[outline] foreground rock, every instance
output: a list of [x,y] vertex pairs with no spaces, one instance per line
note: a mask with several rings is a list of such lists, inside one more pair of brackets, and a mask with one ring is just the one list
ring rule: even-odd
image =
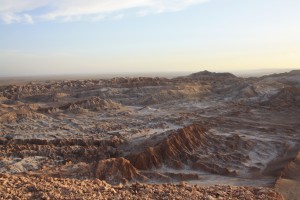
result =
[[295,200],[299,199],[300,195],[300,190],[299,192],[300,184],[300,152],[298,152],[298,153],[294,160],[293,160],[285,166],[281,174],[280,179],[279,177],[276,183],[275,188],[278,192],[279,192],[287,199],[291,200]]
[[143,184],[137,183],[130,185],[122,186],[124,185],[113,186],[97,179],[93,180],[61,179],[56,178],[40,177],[24,176],[6,175],[2,174],[0,177],[0,198],[3,199],[201,199],[205,200],[222,199],[244,199],[283,200],[282,196],[272,189],[266,188],[223,186],[219,186],[203,187],[195,185],[189,185],[184,183],[176,184],[165,184],[161,185],[153,184]]
[[[140,147],[135,149],[135,152],[128,156],[128,160],[130,160],[133,166],[140,170],[147,170],[155,168],[168,167],[174,169],[187,169],[187,166],[194,170],[201,170],[217,174],[228,175],[236,175],[240,169],[249,170],[247,169],[253,166],[243,166],[243,164],[249,160],[249,149],[255,148],[255,143],[249,140],[245,140],[237,135],[227,136],[221,136],[209,133],[207,127],[194,124],[188,126],[171,133],[167,137],[160,141],[153,142],[153,137],[140,144]],[[138,149],[142,149],[139,153]]]

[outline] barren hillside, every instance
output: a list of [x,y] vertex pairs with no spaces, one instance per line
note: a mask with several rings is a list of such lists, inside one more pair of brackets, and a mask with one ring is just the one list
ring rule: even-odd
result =
[[134,199],[141,195],[147,198],[167,199],[171,196],[175,198],[210,199],[220,198],[231,199],[282,199],[275,189],[287,199],[297,199],[298,176],[299,168],[300,132],[300,72],[295,70],[290,72],[254,78],[241,78],[228,73],[216,73],[205,71],[171,79],[156,77],[150,78],[146,77],[101,79],[52,81],[0,86],[0,185],[1,198],[11,198],[15,195],[25,199],[62,198],[70,199],[75,198],[91,199],[100,198],[122,198],[126,197]]

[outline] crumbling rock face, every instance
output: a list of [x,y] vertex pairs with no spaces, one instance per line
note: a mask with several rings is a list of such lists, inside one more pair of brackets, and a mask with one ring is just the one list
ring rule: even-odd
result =
[[109,183],[115,184],[117,183],[130,181],[134,180],[145,181],[147,178],[141,175],[138,171],[130,162],[130,161],[122,157],[118,157],[120,158],[113,158],[104,160],[100,160],[96,168],[95,177],[105,181]]
[[250,141],[245,141],[237,135],[230,136],[230,137],[214,135],[208,132],[208,129],[202,126],[196,125],[190,125],[170,135],[165,139],[154,146],[146,146],[140,153],[132,153],[127,157],[136,168],[142,170],[148,170],[152,168],[161,168],[163,165],[175,169],[182,169],[187,166],[196,170],[202,170],[217,174],[236,175],[240,168],[248,168],[242,164],[249,160],[248,150],[252,148],[254,144]]
[[147,147],[144,152],[129,155],[128,158],[135,167],[139,169],[144,170],[150,169],[154,167],[157,168],[161,167],[164,163],[171,167],[176,168],[182,168],[182,162],[189,160],[190,156],[194,150],[198,148],[201,142],[201,140],[204,136],[206,129],[202,127],[196,126],[189,126],[172,135],[161,143],[154,147]]

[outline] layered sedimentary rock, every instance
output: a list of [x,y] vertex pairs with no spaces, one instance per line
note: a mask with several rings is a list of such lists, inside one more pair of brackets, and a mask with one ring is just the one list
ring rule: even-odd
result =
[[121,182],[126,183],[126,182],[135,180],[136,181],[145,181],[148,179],[137,172],[139,171],[130,163],[131,162],[121,157],[119,158],[113,158],[104,160],[100,160],[97,165],[95,173],[95,177],[106,181],[106,182],[116,184]]
[[198,126],[190,126],[185,128],[165,139],[156,146],[152,147],[148,147],[143,151],[137,154],[133,153],[132,155],[128,156],[128,158],[136,168],[144,170],[153,168],[153,167],[157,168],[165,164],[171,167],[178,168],[182,168],[183,163],[189,160],[192,153],[194,151],[199,147],[202,142],[204,142],[205,132],[208,129]]
[[127,157],[136,168],[142,170],[148,170],[154,168],[161,168],[163,165],[175,169],[182,169],[188,167],[197,170],[203,170],[219,174],[235,175],[239,168],[235,166],[240,166],[249,159],[247,152],[254,144],[248,141],[243,141],[239,136],[235,135],[232,137],[223,137],[209,133],[207,128],[199,125],[190,125],[171,134],[166,138],[161,141],[160,140],[156,146],[147,146],[147,142],[141,145],[145,147],[140,153],[132,153]]

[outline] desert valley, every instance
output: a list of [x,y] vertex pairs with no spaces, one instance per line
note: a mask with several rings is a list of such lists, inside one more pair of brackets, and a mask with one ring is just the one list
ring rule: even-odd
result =
[[53,80],[4,85],[0,86],[0,199],[7,199],[288,199],[299,199],[300,181],[300,70],[295,70],[290,72],[257,77],[242,78],[229,73],[218,73],[203,71],[189,75],[174,78],[152,77],[122,77],[106,79]]

